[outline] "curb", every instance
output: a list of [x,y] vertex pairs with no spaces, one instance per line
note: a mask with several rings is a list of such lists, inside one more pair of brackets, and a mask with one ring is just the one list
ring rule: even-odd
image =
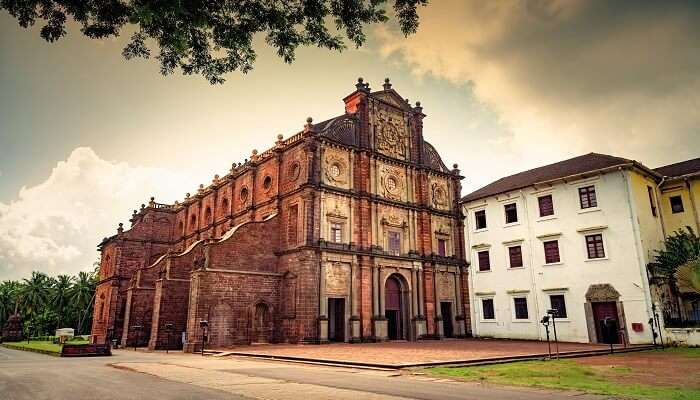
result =
[[4,344],[0,344],[0,346],[10,349],[14,350],[31,352],[48,355],[56,357],[61,357],[61,353],[59,352],[53,352],[45,350],[29,348],[26,347],[10,345],[3,343]]

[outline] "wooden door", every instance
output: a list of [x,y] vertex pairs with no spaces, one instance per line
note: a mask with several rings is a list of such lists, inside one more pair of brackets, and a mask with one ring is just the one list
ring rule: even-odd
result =
[[[597,337],[597,341],[600,343],[604,343],[603,336],[603,331],[602,327],[603,321],[607,318],[615,319],[619,328],[621,322],[619,320],[616,304],[615,302],[596,302],[592,303],[593,313]],[[615,343],[619,343],[619,336],[617,335],[615,336],[616,340]]]

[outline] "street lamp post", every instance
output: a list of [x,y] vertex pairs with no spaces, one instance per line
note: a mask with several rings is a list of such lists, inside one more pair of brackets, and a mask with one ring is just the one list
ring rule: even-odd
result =
[[200,327],[202,331],[202,345],[201,352],[202,356],[204,356],[205,346],[207,339],[208,321],[206,320],[200,320]]
[[138,344],[140,338],[140,334],[142,327],[141,325],[135,325],[131,327],[132,330],[136,332],[136,339],[134,342],[134,349],[136,352],[136,348]]
[[549,330],[549,325],[550,319],[549,315],[544,315],[540,322],[545,328],[548,347],[548,357],[551,361],[551,348]]
[[555,321],[558,314],[558,310],[556,309],[549,309],[548,308],[547,313],[551,318],[555,342],[556,358],[559,359],[559,349],[557,333],[556,327],[556,323]]
[[166,350],[166,354],[168,354],[170,345],[171,345],[171,331],[173,330],[174,326],[172,323],[166,323],[165,326],[165,328],[167,332],[167,339]]

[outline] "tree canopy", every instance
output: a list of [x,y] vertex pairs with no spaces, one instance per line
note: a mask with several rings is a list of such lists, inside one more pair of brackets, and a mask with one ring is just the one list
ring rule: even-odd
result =
[[17,311],[22,317],[26,335],[42,335],[53,334],[56,328],[69,327],[75,328],[76,335],[90,330],[92,316],[93,298],[96,289],[98,269],[92,272],[81,272],[76,276],[58,275],[55,279],[41,272],[34,271],[30,278],[26,278],[21,281],[5,281],[0,284],[0,329],[5,323],[9,317]]
[[[37,20],[43,20],[40,36],[51,43],[67,35],[66,24],[70,18],[81,25],[81,32],[89,38],[100,39],[119,36],[125,29],[133,33],[122,53],[126,59],[152,57],[152,48],[157,48],[156,58],[160,64],[161,74],[168,75],[179,69],[185,74],[200,74],[212,84],[224,83],[223,74],[235,71],[246,73],[252,69],[256,56],[253,46],[254,36],[259,33],[264,35],[266,44],[276,49],[277,54],[287,63],[292,63],[298,46],[311,46],[340,51],[346,48],[346,39],[359,48],[366,42],[365,25],[387,22],[386,0],[182,0],[174,1],[142,0],[0,0],[0,7],[4,8],[25,28],[34,25]],[[393,7],[398,24],[404,35],[415,33],[419,23],[417,7],[427,5],[428,0],[393,0]],[[335,32],[328,28],[333,25]]]

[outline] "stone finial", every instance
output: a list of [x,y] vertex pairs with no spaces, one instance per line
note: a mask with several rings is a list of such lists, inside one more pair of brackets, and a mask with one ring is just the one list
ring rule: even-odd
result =
[[391,85],[390,80],[387,76],[384,81],[383,88],[384,90],[388,90],[392,88],[392,83]]
[[189,193],[190,192],[186,193],[185,197],[186,199],[190,197],[192,195]]
[[155,203],[155,199],[152,195],[152,197],[150,197],[149,204],[149,206],[153,206]]
[[175,206],[179,206],[179,204],[180,204],[178,200],[177,199],[174,203]]
[[118,226],[117,232],[118,234],[122,234],[123,232],[123,223],[119,223]]
[[458,167],[458,165],[459,164],[455,163],[454,162],[453,167],[452,173],[456,175],[459,175],[460,171]]
[[284,143],[283,137],[284,138],[282,134],[278,134],[277,137],[276,145],[279,146],[283,145]]
[[309,132],[313,127],[313,121],[312,117],[307,117],[306,122],[306,123],[304,126],[304,132]]
[[200,193],[204,191],[204,185],[202,184],[200,184],[198,188],[198,192]]
[[145,204],[141,204],[141,208],[142,210],[145,209],[146,205],[145,207]]
[[416,101],[415,106],[413,109],[417,112],[422,113],[423,108],[420,101]]
[[355,86],[358,91],[369,92],[370,90],[369,84],[364,82],[364,79],[361,77],[359,77]]
[[212,182],[214,183],[218,183],[220,176],[217,174],[215,174],[213,179]]
[[136,215],[137,214],[137,210],[133,210],[133,215]]
[[251,153],[251,161],[254,161],[258,159],[259,158],[258,151],[257,149],[253,149]]

